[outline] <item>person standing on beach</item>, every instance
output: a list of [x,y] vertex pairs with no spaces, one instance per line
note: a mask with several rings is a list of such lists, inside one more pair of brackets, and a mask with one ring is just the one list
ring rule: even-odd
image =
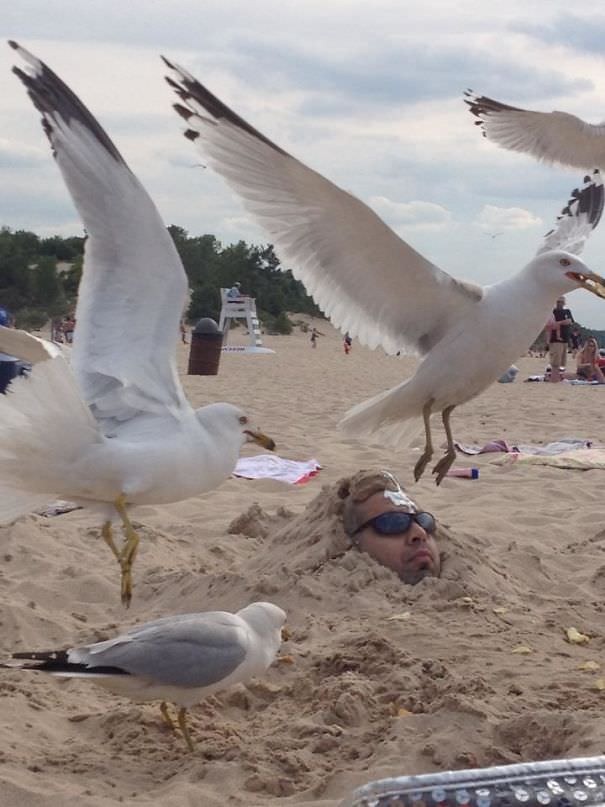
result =
[[346,356],[350,353],[352,345],[352,339],[348,331],[345,334],[343,342],[343,346],[345,354]]
[[548,340],[549,346],[549,355],[551,367],[551,381],[556,382],[560,381],[562,377],[562,373],[566,366],[567,358],[567,352],[571,329],[571,327],[575,322],[570,310],[565,307],[565,298],[561,296],[557,299],[555,308],[553,310],[553,318],[547,327],[549,332]]
[[320,332],[314,327],[313,326],[311,333],[310,341],[311,341],[312,348],[316,349],[317,345],[317,340],[318,336],[323,336],[324,334]]

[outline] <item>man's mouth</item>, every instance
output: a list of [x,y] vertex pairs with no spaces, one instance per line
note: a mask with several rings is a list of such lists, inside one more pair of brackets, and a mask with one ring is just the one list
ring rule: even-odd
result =
[[428,564],[432,564],[433,560],[433,557],[429,550],[421,549],[412,556],[410,560],[417,565]]

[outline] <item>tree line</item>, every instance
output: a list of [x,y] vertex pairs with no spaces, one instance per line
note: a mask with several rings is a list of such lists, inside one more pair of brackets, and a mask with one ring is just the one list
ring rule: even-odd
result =
[[[212,235],[192,236],[182,227],[171,225],[168,229],[183,263],[190,285],[190,302],[185,314],[187,321],[192,324],[202,317],[211,317],[217,321],[220,313],[220,288],[230,288],[236,281],[241,284],[242,293],[256,297],[259,317],[266,330],[282,333],[289,333],[293,325],[286,312],[321,316],[321,312],[289,270],[283,270],[272,246],[249,245],[243,241],[225,247]],[[1,227],[0,232],[0,304],[14,315],[17,326],[30,329],[41,328],[51,319],[63,317],[74,310],[82,269],[85,238],[76,236],[64,238],[58,235],[43,238],[32,232]]]

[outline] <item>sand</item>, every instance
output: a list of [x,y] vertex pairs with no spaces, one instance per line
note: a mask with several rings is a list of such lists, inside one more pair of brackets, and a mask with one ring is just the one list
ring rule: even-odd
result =
[[[265,678],[212,697],[191,710],[190,726],[198,747],[193,754],[162,724],[157,706],[121,700],[83,681],[60,683],[35,673],[0,672],[0,796],[3,807],[68,804],[247,805],[300,805],[334,807],[355,787],[378,777],[520,761],[603,753],[605,742],[605,692],[597,687],[605,671],[604,635],[605,553],[603,473],[530,466],[498,467],[491,456],[461,457],[457,466],[479,466],[479,480],[448,479],[437,489],[429,476],[412,486],[412,468],[418,452],[343,441],[334,426],[348,406],[400,381],[415,364],[411,358],[391,358],[355,346],[345,358],[340,337],[324,321],[317,325],[324,334],[314,351],[304,333],[264,338],[275,356],[224,355],[218,377],[184,377],[187,393],[195,405],[224,399],[239,403],[277,443],[280,455],[294,459],[317,458],[324,467],[319,476],[298,488],[266,480],[231,479],[213,493],[170,506],[140,508],[134,517],[141,526],[142,543],[135,569],[135,596],[130,612],[120,606],[117,569],[92,516],[81,510],[51,518],[31,515],[0,531],[0,651],[42,649],[104,638],[135,623],[175,613],[214,609],[235,610],[256,599],[272,600],[287,610],[293,638],[282,649],[293,661],[275,664]],[[443,578],[408,587],[364,555],[345,550],[329,487],[360,468],[393,469],[423,507],[438,516],[445,560]],[[496,438],[540,444],[571,436],[603,441],[604,388],[522,383],[521,379],[544,368],[544,360],[520,359],[521,377],[513,384],[497,385],[453,415],[454,432],[459,441],[479,443]],[[571,625],[592,638],[586,645],[570,645],[563,632]],[[601,673],[579,669],[588,659],[604,664]],[[188,346],[179,346],[179,363],[185,369]],[[532,652],[514,653],[522,645]]]

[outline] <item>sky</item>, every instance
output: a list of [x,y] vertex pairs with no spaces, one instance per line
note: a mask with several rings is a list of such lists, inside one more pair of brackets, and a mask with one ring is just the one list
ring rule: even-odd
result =
[[[213,234],[225,245],[242,239],[260,245],[268,242],[222,179],[203,166],[203,158],[182,134],[183,124],[170,105],[176,100],[165,82],[160,53],[186,68],[233,109],[286,150],[371,206],[400,236],[439,267],[457,277],[488,285],[516,272],[532,258],[582,175],[575,170],[539,164],[528,156],[507,152],[484,140],[462,100],[466,87],[510,104],[547,111],[560,108],[596,124],[605,118],[605,12],[582,0],[574,4],[552,0],[498,4],[481,1],[335,0],[155,0],[20,0],[5,7],[0,24],[4,41],[13,38],[56,71],[96,116],[154,200],[166,224],[179,224],[192,235]],[[0,226],[31,230],[43,236],[82,234],[82,227],[53,160],[36,111],[10,67],[20,61],[13,50],[0,43]],[[566,297],[576,319],[588,326],[605,330],[605,302],[581,290]],[[589,240],[582,256],[591,269],[605,275],[605,220]]]

